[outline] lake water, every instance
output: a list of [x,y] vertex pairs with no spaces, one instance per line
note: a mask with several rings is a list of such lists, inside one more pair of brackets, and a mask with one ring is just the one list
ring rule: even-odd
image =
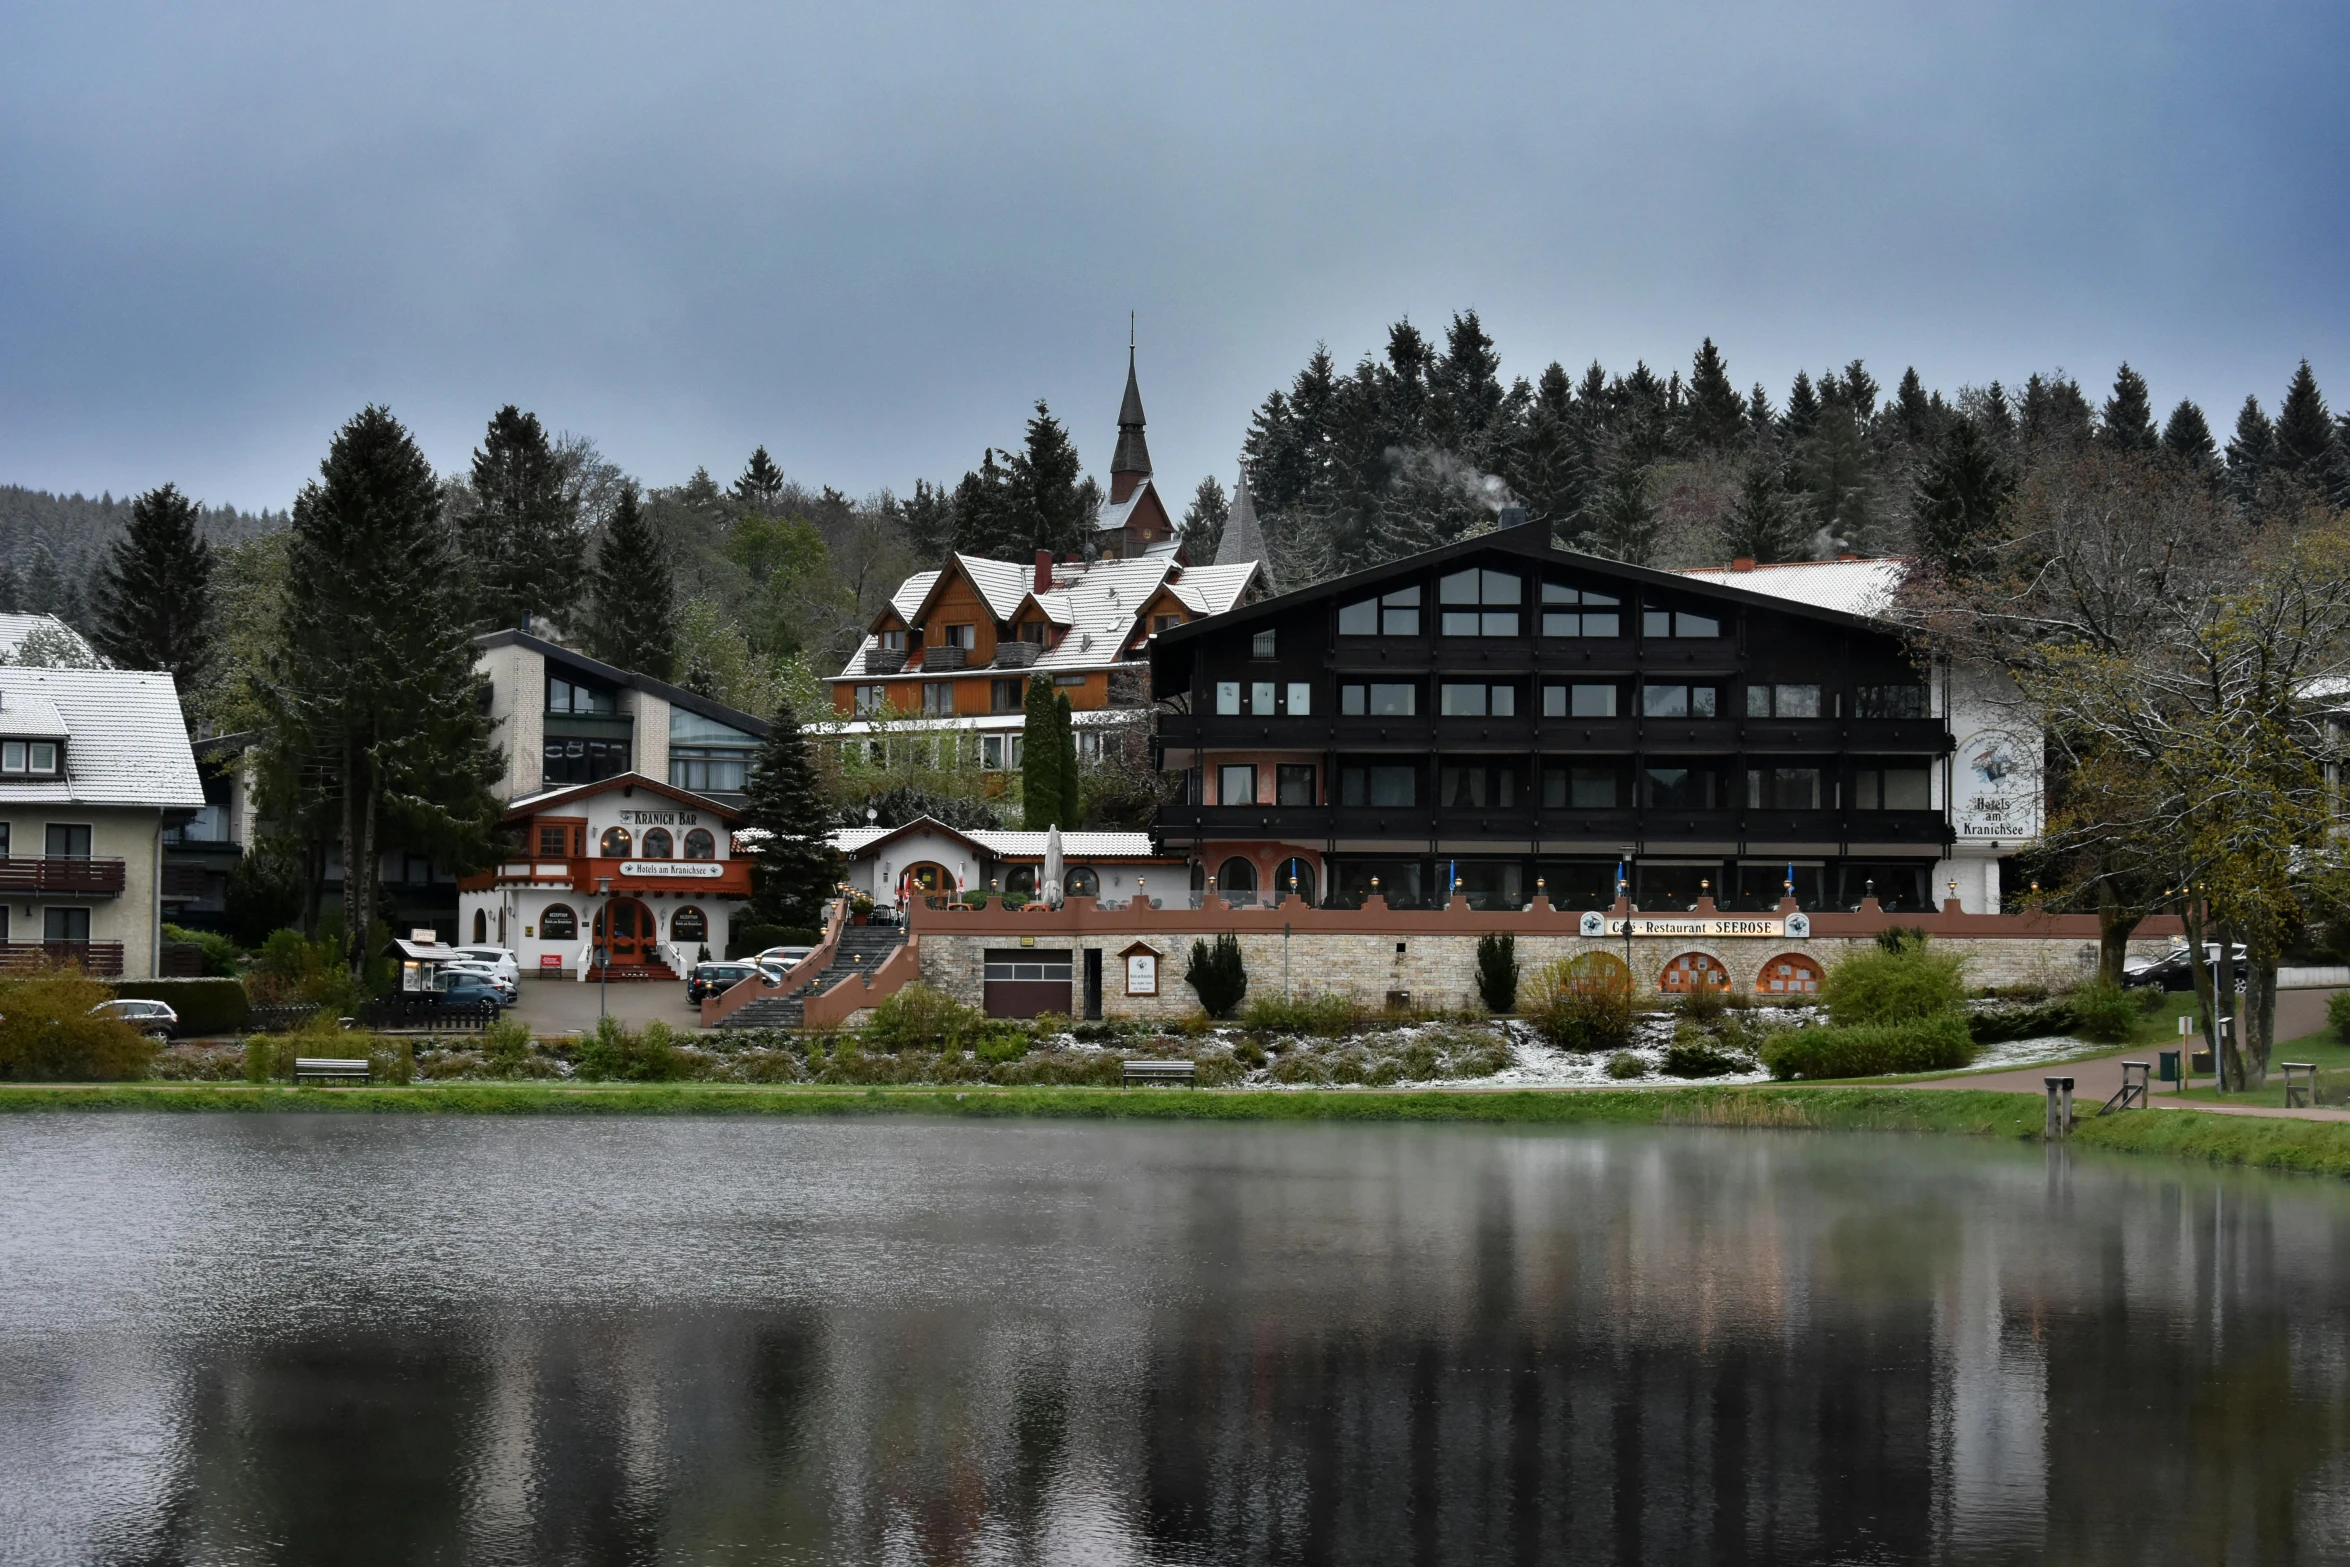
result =
[[1701,1131],[663,1119],[612,1121],[115,1115],[0,1117],[0,1559],[9,1562],[379,1562],[2309,1562],[2350,1559],[2350,1193],[2331,1185],[1950,1139]]

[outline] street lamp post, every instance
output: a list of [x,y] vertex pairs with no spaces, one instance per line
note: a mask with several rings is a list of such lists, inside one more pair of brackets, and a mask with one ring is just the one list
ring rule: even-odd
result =
[[611,897],[612,879],[600,876],[597,880],[598,893],[605,899],[601,923],[603,940],[597,951],[599,970],[599,1021],[608,1015],[608,986],[613,944],[613,901]]
[[1634,851],[1633,846],[1623,846],[1620,851],[1618,894],[1625,910],[1623,926],[1628,995],[1632,987],[1632,966],[1633,952],[1630,890],[1630,866]]

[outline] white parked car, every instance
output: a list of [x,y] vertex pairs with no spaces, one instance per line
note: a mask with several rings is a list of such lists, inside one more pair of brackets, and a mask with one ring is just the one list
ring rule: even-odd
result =
[[149,1038],[168,1038],[177,1031],[179,1019],[175,1010],[162,1001],[132,998],[118,998],[99,1003],[91,1009],[92,1015],[105,1014],[121,1018]]
[[786,970],[810,955],[815,949],[809,946],[777,946],[761,951],[753,961],[765,966],[779,965]]
[[488,965],[507,980],[518,984],[521,966],[511,949],[487,945],[459,945],[454,948],[469,962]]

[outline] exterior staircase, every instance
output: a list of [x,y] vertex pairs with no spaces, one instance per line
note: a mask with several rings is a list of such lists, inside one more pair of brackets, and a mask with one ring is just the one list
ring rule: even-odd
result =
[[797,1031],[804,1025],[804,1000],[856,975],[874,974],[895,950],[905,944],[906,934],[903,925],[886,926],[852,926],[841,931],[831,962],[810,982],[788,995],[768,995],[749,1001],[721,1021],[721,1028],[777,1028]]
[[593,983],[606,980],[612,983],[643,982],[678,982],[682,978],[665,962],[656,962],[648,964],[629,964],[625,963],[610,965],[608,972],[604,966],[591,965],[587,972],[588,982]]

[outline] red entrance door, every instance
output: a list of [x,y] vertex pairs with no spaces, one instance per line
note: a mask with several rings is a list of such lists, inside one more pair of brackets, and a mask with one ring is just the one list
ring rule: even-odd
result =
[[657,942],[657,930],[651,910],[638,900],[622,898],[610,901],[604,910],[599,911],[595,924],[595,942],[607,951],[613,965],[633,965],[651,962]]

